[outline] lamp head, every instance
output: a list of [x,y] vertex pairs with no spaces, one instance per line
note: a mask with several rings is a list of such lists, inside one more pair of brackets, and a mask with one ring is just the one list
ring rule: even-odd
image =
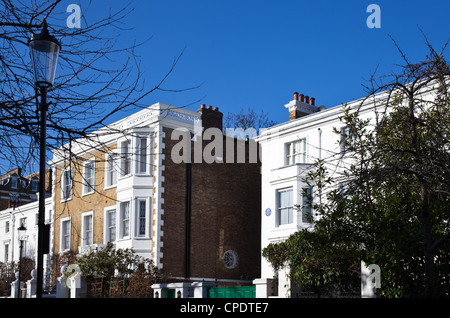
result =
[[44,19],[42,30],[40,34],[36,34],[32,33],[28,43],[32,60],[35,77],[35,82],[37,86],[47,88],[53,86],[57,63],[59,53],[61,46],[58,40],[53,36],[49,34],[48,27],[46,22]]

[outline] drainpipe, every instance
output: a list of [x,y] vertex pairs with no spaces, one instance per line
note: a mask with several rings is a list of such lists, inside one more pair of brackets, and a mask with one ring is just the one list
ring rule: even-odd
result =
[[192,163],[186,163],[186,191],[185,214],[185,278],[190,278],[190,264],[191,230],[191,195],[192,167]]
[[321,139],[322,133],[322,132],[321,128],[318,128],[319,134],[319,141],[318,139],[319,145],[318,144],[319,152],[319,159],[322,159],[321,153],[322,149],[321,144],[322,137]]

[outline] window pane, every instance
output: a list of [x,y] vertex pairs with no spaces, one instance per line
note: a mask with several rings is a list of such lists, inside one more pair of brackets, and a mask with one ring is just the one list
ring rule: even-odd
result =
[[292,188],[287,190],[282,190],[278,191],[278,205],[279,221],[279,225],[288,224],[294,223],[293,222],[293,192]]
[[63,192],[63,199],[69,199],[71,196],[72,181],[71,178],[71,170],[64,170],[63,173],[62,182],[63,182],[62,186]]
[[147,139],[145,138],[140,138],[139,141],[139,165],[139,172],[142,173],[146,173],[147,163]]
[[292,205],[292,190],[284,190],[279,192],[279,197],[280,207],[288,207]]
[[144,201],[139,201],[139,235],[145,235],[146,233],[145,229],[146,225],[146,202]]
[[65,221],[63,222],[62,223],[62,236],[61,249],[64,250],[70,249],[70,221]]
[[84,217],[84,221],[85,233],[84,232],[85,238],[85,243],[86,245],[90,245],[93,244],[93,240],[92,221],[92,215],[88,215]]
[[287,146],[287,164],[304,163],[306,163],[306,139],[302,139],[297,141],[289,143]]
[[122,237],[130,236],[129,235],[129,202],[123,202],[125,203],[121,203],[122,225]]
[[114,155],[112,152],[111,154],[109,154],[107,162],[107,186],[112,186],[117,184],[117,171],[116,171]]
[[121,150],[122,154],[121,153],[122,161],[121,165],[122,175],[126,175],[130,174],[131,170],[130,163],[131,165],[130,158],[130,151],[129,147],[130,143],[129,141],[124,141],[126,142],[122,142]]
[[32,182],[32,191],[34,192],[38,191],[38,189],[39,181],[35,179],[34,179],[30,182]]
[[91,161],[85,164],[84,187],[84,193],[88,193],[93,191],[94,185],[94,162]]
[[108,238],[109,242],[114,242],[116,239],[116,210],[112,210],[108,212]]

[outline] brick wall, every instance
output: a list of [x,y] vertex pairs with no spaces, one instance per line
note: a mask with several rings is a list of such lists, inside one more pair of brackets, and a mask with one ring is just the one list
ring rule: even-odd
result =
[[[60,253],[60,227],[62,218],[71,217],[71,249],[78,254],[78,248],[81,244],[81,215],[85,212],[93,211],[93,244],[103,244],[103,221],[104,207],[112,206],[116,204],[116,187],[105,189],[105,161],[106,151],[111,151],[112,148],[96,150],[85,157],[72,161],[72,176],[73,178],[72,199],[61,203],[61,176],[62,170],[68,166],[68,163],[60,165],[54,170],[54,200],[55,204],[54,209],[54,253]],[[82,183],[83,161],[95,158],[95,190],[92,194],[82,195]]]
[[[260,273],[260,163],[248,163],[247,159],[245,163],[192,163],[191,193],[192,197],[191,209],[190,260],[190,277],[198,277],[224,279],[238,279],[242,276],[259,277]],[[185,277],[185,250],[186,234],[185,230],[186,196],[186,163],[175,164],[171,159],[170,155],[173,145],[179,141],[170,141],[171,130],[165,129],[164,189],[164,225],[162,229],[164,233],[162,240],[164,242],[162,262],[165,270],[174,276]],[[223,252],[231,249],[238,254],[238,262],[236,267],[228,270],[222,263]],[[203,146],[209,142],[205,141]]]

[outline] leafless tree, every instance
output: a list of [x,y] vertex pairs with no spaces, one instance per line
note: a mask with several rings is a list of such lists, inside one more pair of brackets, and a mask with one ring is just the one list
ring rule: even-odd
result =
[[35,87],[31,61],[29,56],[28,41],[32,32],[39,33],[44,21],[48,24],[50,32],[63,44],[59,56],[56,80],[54,85],[49,91],[48,99],[51,103],[47,115],[47,149],[52,150],[82,137],[93,138],[91,133],[106,125],[114,114],[148,106],[144,104],[144,98],[156,90],[167,90],[163,85],[168,76],[172,73],[183,52],[175,57],[172,65],[168,65],[167,73],[156,83],[149,88],[145,84],[137,49],[151,39],[147,39],[127,45],[118,40],[131,31],[125,25],[125,18],[133,14],[132,2],[126,2],[118,9],[106,8],[103,12],[95,13],[96,21],[85,17],[92,5],[92,1],[79,1],[82,11],[80,28],[69,28],[67,24],[68,13],[61,0],[36,1],[32,0],[19,1],[3,0],[0,3],[0,160],[0,174],[19,166],[23,171],[34,172],[37,167],[32,165],[38,161],[39,137],[39,110],[38,106],[39,92]]
[[269,118],[267,113],[262,110],[258,114],[253,108],[249,107],[246,112],[242,107],[239,113],[227,113],[224,122],[224,131],[227,128],[240,128],[244,130],[244,131],[250,128],[254,128],[258,132],[262,128],[267,128],[272,126],[276,124],[276,122]]

